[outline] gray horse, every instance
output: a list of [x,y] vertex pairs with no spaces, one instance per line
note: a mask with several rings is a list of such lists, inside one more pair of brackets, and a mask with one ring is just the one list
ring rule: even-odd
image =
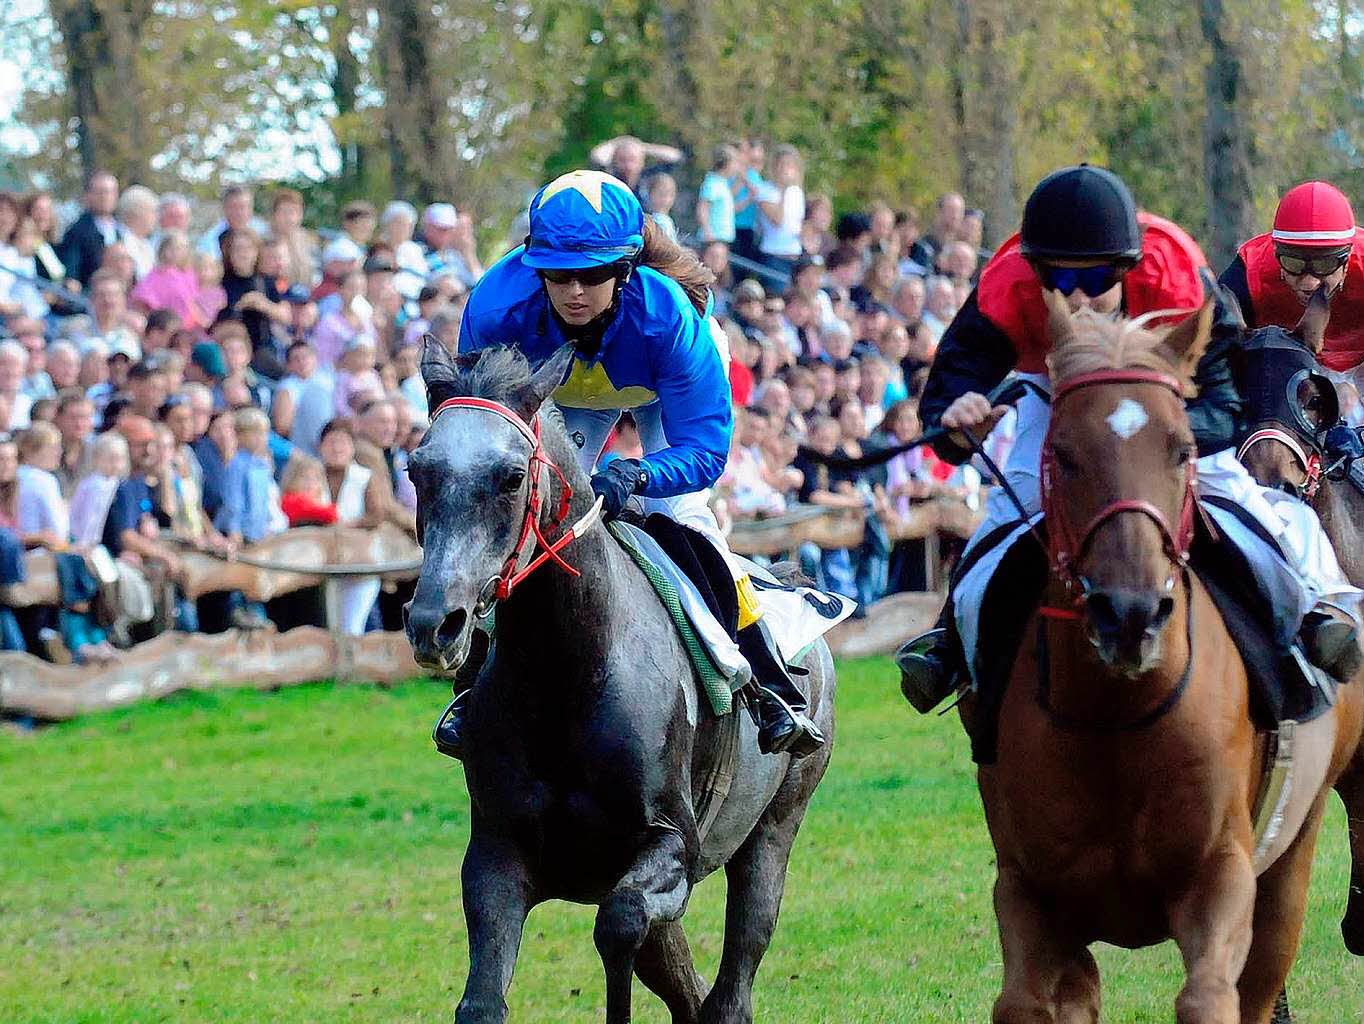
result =
[[[466,718],[464,767],[472,807],[471,836],[461,871],[471,967],[456,1017],[457,1024],[501,1022],[527,913],[541,901],[560,899],[599,906],[593,937],[605,969],[607,1024],[630,1020],[632,973],[665,1001],[675,1022],[749,1022],[753,979],[776,925],[790,850],[811,795],[826,769],[832,744],[835,684],[831,655],[822,641],[805,656],[811,715],[831,742],[803,761],[759,753],[752,717],[742,711],[733,782],[705,836],[698,833],[698,791],[724,745],[724,726],[700,702],[692,666],[667,612],[638,567],[602,528],[592,528],[561,552],[580,575],[546,563],[496,606],[496,641],[474,685]],[[440,414],[411,458],[424,560],[406,628],[418,662],[449,670],[467,658],[477,611],[486,611],[488,585],[513,555],[527,510],[533,445],[516,426],[487,408],[458,407]],[[550,394],[562,379],[573,352],[565,346],[535,373],[514,350],[498,349],[455,359],[429,340],[422,367],[433,409],[451,396],[480,396],[505,406],[529,424],[539,415],[544,449],[573,491],[567,522],[576,522],[591,509],[593,495]],[[680,920],[694,885],[723,864],[729,881],[722,961],[709,994],[695,970]],[[550,490],[539,518],[550,539],[562,487],[554,473],[541,474]]]

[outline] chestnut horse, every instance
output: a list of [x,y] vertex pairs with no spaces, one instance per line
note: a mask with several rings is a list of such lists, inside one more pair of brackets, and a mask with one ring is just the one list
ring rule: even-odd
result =
[[[1100,1020],[1100,977],[1088,945],[1099,940],[1133,949],[1173,938],[1183,954],[1187,978],[1175,1005],[1179,1024],[1267,1024],[1297,949],[1317,831],[1329,786],[1346,775],[1354,781],[1351,820],[1360,822],[1364,758],[1358,753],[1364,710],[1360,681],[1341,687],[1336,708],[1298,731],[1299,751],[1317,750],[1317,781],[1302,767],[1299,800],[1286,810],[1281,838],[1272,851],[1257,850],[1251,816],[1268,747],[1251,722],[1248,674],[1209,594],[1186,566],[1194,515],[1194,441],[1183,406],[1194,368],[1207,343],[1212,304],[1173,328],[1159,330],[1086,312],[1071,317],[1061,297],[1051,294],[1053,410],[1043,464],[1043,495],[1052,568],[1044,599],[1014,666],[1001,706],[997,761],[979,769],[978,782],[999,868],[994,897],[1003,951],[1004,984],[994,1008],[994,1024],[1078,1024]],[[1347,941],[1364,931],[1364,902],[1354,893],[1346,919]],[[1355,864],[1364,859],[1364,830],[1354,829]]]

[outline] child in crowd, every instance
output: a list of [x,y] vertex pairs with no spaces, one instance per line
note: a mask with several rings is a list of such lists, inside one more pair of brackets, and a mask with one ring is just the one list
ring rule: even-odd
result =
[[375,368],[375,346],[371,337],[357,333],[347,344],[337,364],[334,393],[335,404],[334,411],[337,416],[354,416],[360,407],[384,394],[382,382]]
[[56,550],[63,550],[68,546],[70,530],[69,510],[54,472],[60,464],[62,449],[60,432],[52,424],[39,421],[17,435],[19,462],[17,473],[18,504],[17,508],[18,530],[21,535],[44,538],[43,546]]
[[677,241],[678,231],[670,213],[677,198],[677,187],[675,179],[669,174],[659,172],[649,179],[647,202],[648,212],[670,240]]
[[337,523],[337,507],[331,500],[322,462],[302,452],[296,452],[286,465],[280,483],[281,496],[280,505],[290,527],[329,525]]
[[110,431],[99,435],[94,440],[92,457],[93,471],[78,482],[70,502],[70,526],[72,540],[77,547],[87,547],[100,543],[109,509],[120,481],[128,475],[131,467],[127,442],[119,433]]

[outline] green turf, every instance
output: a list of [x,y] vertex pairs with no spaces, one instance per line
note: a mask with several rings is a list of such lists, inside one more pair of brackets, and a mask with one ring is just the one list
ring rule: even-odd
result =
[[[464,979],[466,955],[457,874],[469,820],[461,770],[431,749],[427,732],[446,691],[436,684],[415,683],[390,689],[317,685],[273,693],[189,695],[30,734],[0,733],[0,1022],[314,1021],[449,1021]],[[804,1022],[984,1021],[997,989],[1000,967],[989,896],[993,865],[962,734],[954,719],[920,718],[901,705],[884,659],[843,664],[836,753],[797,843],[781,923],[756,987],[757,1020]],[[600,1021],[603,981],[591,941],[592,910],[555,904],[532,914],[510,998],[513,1021]],[[1347,874],[1343,815],[1334,799],[1320,849],[1305,943],[1291,986],[1300,1021],[1339,1024],[1362,1019],[1364,964],[1345,953],[1337,931]],[[1102,948],[1108,1021],[1168,1021],[1180,979],[1177,956],[1169,946],[1136,954]],[[703,973],[711,976],[719,952],[723,879],[714,877],[699,889],[685,921]],[[664,1022],[660,1005],[636,985],[637,1021]]]

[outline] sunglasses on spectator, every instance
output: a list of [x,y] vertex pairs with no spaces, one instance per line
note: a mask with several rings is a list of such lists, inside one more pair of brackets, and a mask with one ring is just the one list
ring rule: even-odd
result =
[[1320,279],[1324,279],[1339,270],[1348,261],[1350,250],[1321,255],[1309,256],[1285,252],[1276,252],[1276,258],[1281,269],[1290,276],[1297,277],[1307,275]]
[[1036,269],[1045,288],[1058,291],[1063,295],[1069,295],[1078,289],[1090,298],[1098,297],[1113,288],[1122,278],[1129,268],[1127,264],[1103,264],[1087,267],[1060,267],[1038,262]]
[[540,269],[539,273],[543,280],[559,285],[566,285],[576,280],[584,287],[593,287],[601,285],[618,276],[618,268],[613,264],[592,267],[569,269]]

